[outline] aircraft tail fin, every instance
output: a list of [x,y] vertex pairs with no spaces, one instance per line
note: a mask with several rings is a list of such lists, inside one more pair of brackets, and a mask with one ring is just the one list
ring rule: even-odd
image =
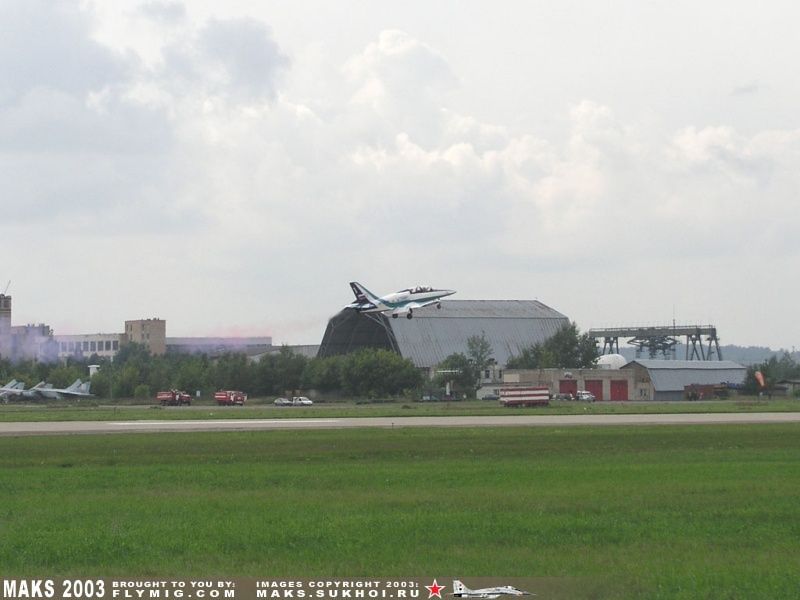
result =
[[22,391],[25,389],[25,383],[23,382],[18,382],[14,385],[13,389],[17,390]]
[[66,388],[66,391],[79,391],[80,388],[82,384],[81,378],[77,378],[71,385]]
[[82,394],[90,395],[90,391],[91,381],[88,381],[83,383],[79,386],[78,391]]
[[472,591],[467,587],[459,580],[453,580],[453,596],[459,596],[465,593],[468,593]]
[[11,381],[6,384],[6,385],[2,387],[5,389],[15,389],[18,383],[16,379],[12,379]]
[[350,282],[351,288],[359,304],[368,304],[366,303],[376,304],[379,302],[379,298],[359,283],[357,282]]

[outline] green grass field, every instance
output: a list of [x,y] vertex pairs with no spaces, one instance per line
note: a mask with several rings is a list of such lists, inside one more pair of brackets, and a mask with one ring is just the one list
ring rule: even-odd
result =
[[800,594],[800,425],[732,426],[654,427],[352,430],[0,438],[0,570],[4,576],[243,576],[252,577],[395,576],[400,577],[451,574],[459,576],[552,577],[585,582],[564,597],[631,598],[797,598]]
[[114,420],[122,418],[129,420],[158,419],[305,418],[429,416],[464,415],[480,416],[519,414],[620,414],[643,413],[710,413],[733,412],[792,412],[800,410],[800,400],[791,398],[769,400],[745,397],[736,399],[698,402],[604,402],[589,404],[581,402],[552,401],[550,406],[524,409],[512,409],[501,406],[497,401],[471,401],[446,403],[394,402],[363,404],[352,402],[318,403],[310,407],[276,407],[259,399],[245,407],[221,407],[208,404],[189,407],[168,407],[121,404],[116,406],[98,405],[94,402],[72,403],[61,401],[35,405],[0,404],[0,421],[62,421],[85,420]]

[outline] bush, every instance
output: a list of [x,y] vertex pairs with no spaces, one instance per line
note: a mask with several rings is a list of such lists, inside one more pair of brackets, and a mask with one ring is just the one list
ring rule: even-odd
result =
[[151,395],[150,391],[149,386],[142,384],[135,386],[134,397],[138,399],[148,399]]

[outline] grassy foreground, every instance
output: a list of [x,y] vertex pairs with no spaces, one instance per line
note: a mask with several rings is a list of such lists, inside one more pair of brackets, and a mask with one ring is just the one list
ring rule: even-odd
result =
[[357,404],[353,402],[318,403],[310,407],[276,407],[261,398],[244,407],[221,407],[209,404],[189,407],[168,407],[121,404],[116,406],[99,405],[94,401],[81,403],[58,401],[36,405],[0,404],[0,421],[81,421],[171,419],[178,420],[221,419],[324,418],[430,416],[464,415],[479,416],[519,414],[619,414],[765,412],[800,412],[800,400],[792,398],[778,398],[770,400],[750,397],[736,399],[693,402],[601,402],[590,404],[582,402],[552,401],[550,406],[524,409],[503,407],[496,401],[471,401],[422,403],[404,401],[367,404]]
[[797,598],[800,587],[800,425],[698,427],[438,429],[220,433],[0,438],[0,571],[5,576],[247,576],[251,577],[414,576],[430,575],[585,578],[602,598]]

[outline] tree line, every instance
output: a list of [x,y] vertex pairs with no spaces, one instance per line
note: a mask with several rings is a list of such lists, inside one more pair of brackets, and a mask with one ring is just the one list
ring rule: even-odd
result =
[[[432,380],[427,380],[422,371],[398,354],[387,350],[367,349],[350,354],[323,358],[309,358],[284,347],[277,352],[263,355],[255,361],[240,353],[231,353],[212,358],[204,354],[168,354],[154,357],[143,345],[132,343],[122,346],[113,361],[94,355],[83,359],[71,358],[64,364],[41,363],[32,361],[14,364],[0,360],[0,378],[3,383],[11,379],[25,382],[28,388],[43,380],[63,388],[78,378],[88,379],[88,365],[96,364],[101,367],[92,379],[91,392],[99,399],[131,398],[150,399],[160,390],[179,389],[193,394],[199,390],[206,397],[221,389],[242,390],[254,397],[289,395],[312,389],[324,394],[338,394],[349,397],[376,398],[418,395],[432,388],[439,394],[448,384],[454,397],[474,397],[479,386],[482,372],[495,364],[492,347],[484,334],[467,339],[467,352],[451,354],[437,366]],[[525,349],[520,355],[511,359],[506,368],[582,367],[591,365],[597,356],[596,345],[572,323],[547,340]]]
[[113,361],[93,355],[85,359],[70,358],[65,365],[29,361],[15,364],[0,360],[0,379],[4,383],[12,379],[25,382],[28,388],[40,381],[47,381],[57,387],[65,387],[78,378],[88,379],[88,364],[100,365],[100,369],[92,378],[91,392],[99,399],[130,398],[151,398],[160,390],[181,389],[193,394],[199,390],[205,396],[212,395],[214,391],[226,389],[244,391],[255,397],[284,395],[312,389],[325,393],[340,393],[355,397],[384,397],[397,396],[422,387],[422,374],[411,362],[388,350],[365,350],[344,356],[310,359],[285,347],[274,353],[262,355],[256,362],[241,353],[231,353],[212,358],[204,354],[196,355],[170,354],[154,357],[143,344],[129,343],[122,347]]
[[[415,397],[433,392],[440,395],[448,384],[454,398],[473,397],[480,384],[482,371],[495,365],[491,344],[483,334],[467,339],[467,352],[450,354],[434,370],[434,377],[430,380],[410,361],[389,350],[366,349],[347,355],[319,358],[308,358],[285,347],[254,361],[243,354],[232,353],[213,358],[206,355],[169,354],[153,357],[143,345],[132,343],[123,346],[113,361],[93,355],[84,359],[69,358],[65,364],[28,361],[13,364],[4,359],[0,360],[0,385],[14,378],[30,387],[41,381],[47,381],[57,387],[66,387],[78,378],[87,380],[89,364],[101,365],[92,379],[92,393],[100,399],[131,398],[150,399],[159,390],[180,389],[193,393],[198,389],[206,397],[221,389],[243,390],[253,397],[287,395],[302,391],[313,390],[326,394],[360,398]],[[575,323],[570,323],[546,340],[526,348],[508,360],[505,369],[591,368],[599,354],[594,339],[579,331]],[[749,367],[744,388],[749,393],[768,391],[783,379],[800,379],[800,364],[788,352],[779,358],[775,356],[760,364]],[[756,372],[762,372],[766,385],[763,389],[756,378]]]
[[263,355],[255,361],[240,353],[228,353],[212,359],[205,355],[177,355],[151,356],[142,345],[129,344],[122,349],[113,362],[108,361],[92,379],[92,392],[101,397],[149,397],[159,390],[178,389],[210,395],[217,390],[242,390],[255,397],[281,396],[298,394],[302,390],[316,390],[322,393],[340,393],[356,397],[381,397],[401,395],[420,386],[422,375],[411,362],[390,351],[382,350],[365,350],[344,356],[325,358],[309,358],[283,346],[278,352]]

